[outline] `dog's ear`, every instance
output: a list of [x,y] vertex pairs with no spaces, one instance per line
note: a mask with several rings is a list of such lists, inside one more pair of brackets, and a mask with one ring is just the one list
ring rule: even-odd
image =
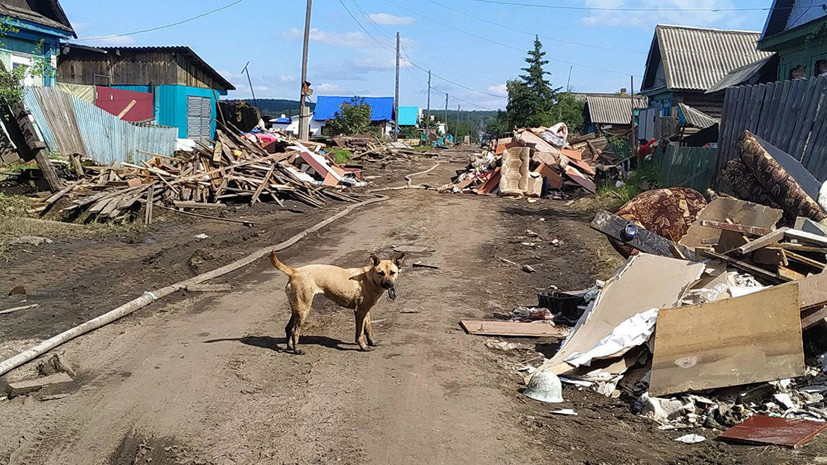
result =
[[392,259],[393,263],[399,268],[401,268],[403,263],[403,260],[405,256],[405,253],[397,253]]
[[381,261],[381,260],[375,253],[371,253],[370,256],[371,262],[373,267],[374,267],[378,266]]

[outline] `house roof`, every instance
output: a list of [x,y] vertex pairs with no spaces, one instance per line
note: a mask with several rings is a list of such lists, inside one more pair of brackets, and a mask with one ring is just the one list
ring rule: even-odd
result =
[[[760,41],[780,33],[803,25],[827,16],[827,9],[822,6],[817,2],[788,0],[774,0],[761,35]],[[793,21],[789,21],[792,17]]]
[[657,25],[647,61],[642,89],[647,90],[654,88],[655,74],[662,63],[666,87],[670,89],[695,90],[705,91],[714,85],[732,70],[770,56],[769,52],[758,51],[755,46],[760,33],[752,31],[727,30],[665,25]]
[[[314,111],[314,120],[319,121],[324,121],[335,118],[335,113],[339,111],[343,103],[349,103],[354,99],[360,97],[346,96],[319,96]],[[371,108],[371,121],[390,121],[393,119],[394,97],[361,97],[368,104]]]
[[61,30],[69,33],[73,37],[77,37],[67,17],[58,0],[2,0],[0,3],[0,14],[9,17]]
[[604,124],[631,124],[631,119],[634,108],[639,109],[646,108],[647,104],[646,99],[639,97],[631,98],[627,96],[611,95],[613,96],[603,96],[587,95],[585,99],[591,123]]
[[760,73],[774,57],[772,55],[732,70],[728,73],[715,84],[711,87],[704,93],[712,93],[749,82],[755,75]]
[[701,129],[705,129],[719,123],[719,120],[712,117],[690,106],[683,103],[679,103],[679,109],[687,125]]
[[177,53],[185,55],[197,65],[201,67],[214,81],[223,87],[228,90],[236,90],[235,86],[226,79],[205,61],[188,46],[136,46],[132,47],[126,46],[98,47],[93,47],[71,44],[68,48],[75,48],[103,53],[117,53],[120,51],[128,53],[153,53],[157,52],[168,53]]
[[415,106],[399,106],[399,113],[398,117],[400,126],[414,126],[418,123],[419,111],[419,107]]

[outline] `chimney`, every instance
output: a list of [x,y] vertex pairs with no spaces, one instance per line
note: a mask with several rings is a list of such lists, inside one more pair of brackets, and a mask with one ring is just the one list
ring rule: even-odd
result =
[[620,91],[620,95],[623,96],[627,95],[627,89],[625,88],[621,88]]

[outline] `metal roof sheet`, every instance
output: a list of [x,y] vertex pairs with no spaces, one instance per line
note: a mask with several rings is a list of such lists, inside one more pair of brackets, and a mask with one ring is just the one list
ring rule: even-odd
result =
[[[713,86],[732,70],[770,56],[771,52],[757,51],[756,46],[760,33],[752,31],[724,30],[665,25],[657,25],[656,30],[656,44],[659,49],[667,87],[671,89],[706,90]],[[657,59],[648,65],[657,66]]]
[[690,106],[683,103],[679,103],[679,108],[687,125],[701,129],[705,129],[719,123],[719,120],[712,117]]
[[645,98],[637,97],[633,99],[628,96],[598,96],[586,95],[586,102],[591,122],[601,124],[631,124],[631,120],[633,112],[632,101],[634,99],[634,108],[640,109],[648,106]]
[[704,93],[712,93],[731,87],[746,83],[768,63],[772,58],[772,56],[767,57],[740,67],[733,70],[728,73],[711,87]]
[[362,98],[371,108],[371,121],[393,121],[394,97],[364,97],[342,96],[319,96],[314,111],[313,119],[317,121],[324,121],[335,118],[335,113],[339,111],[343,103],[349,103],[354,99]]
[[413,106],[399,106],[399,126],[415,126],[418,122],[419,111],[419,107]]

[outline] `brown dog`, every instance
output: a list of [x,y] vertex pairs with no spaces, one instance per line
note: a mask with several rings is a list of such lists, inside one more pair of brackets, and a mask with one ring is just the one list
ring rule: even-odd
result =
[[310,310],[314,296],[321,293],[340,306],[354,310],[356,326],[356,342],[363,351],[370,351],[377,344],[373,336],[369,312],[387,289],[390,299],[395,299],[394,285],[398,276],[404,254],[398,254],[390,260],[381,260],[376,254],[370,253],[371,265],[367,267],[346,269],[329,265],[310,265],[299,268],[294,268],[281,263],[274,250],[271,255],[273,265],[288,276],[288,282],[285,289],[291,309],[291,319],[285,328],[288,349],[292,349],[295,354],[301,354],[298,344],[302,326]]

